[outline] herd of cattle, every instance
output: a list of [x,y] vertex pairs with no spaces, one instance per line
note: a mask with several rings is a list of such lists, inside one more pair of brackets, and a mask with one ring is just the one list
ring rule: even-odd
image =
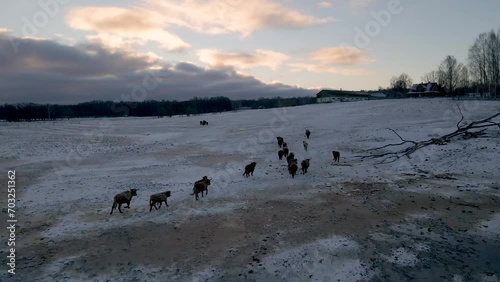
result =
[[[279,160],[282,160],[284,156],[287,161],[289,174],[294,178],[298,170],[298,161],[295,157],[294,153],[289,151],[288,146],[283,137],[277,136],[277,142],[279,147],[278,156]],[[121,207],[123,203],[128,205],[124,208],[130,208],[130,203],[133,197],[137,195],[137,189],[131,189],[115,195],[110,215],[117,207],[120,213],[122,213]],[[200,192],[202,196],[208,194],[208,187],[211,183],[211,181],[206,175],[202,179],[195,182],[193,188],[191,195],[195,195],[195,199],[198,200]],[[171,196],[171,192],[168,191],[163,192],[151,195],[149,203],[151,212],[153,207],[157,210],[161,207],[163,201],[168,208],[167,198]],[[243,176],[248,177],[252,176],[256,166],[257,162],[253,162],[245,166]],[[301,161],[301,169],[303,174],[307,173],[307,171],[310,165],[310,157]],[[337,151],[332,151],[334,162],[339,162],[340,158],[340,153]],[[306,138],[309,139],[311,134],[310,130],[308,128],[305,133]],[[303,145],[305,151],[308,151],[308,142],[304,140]],[[204,121],[200,121],[200,125],[208,125],[208,122]]]

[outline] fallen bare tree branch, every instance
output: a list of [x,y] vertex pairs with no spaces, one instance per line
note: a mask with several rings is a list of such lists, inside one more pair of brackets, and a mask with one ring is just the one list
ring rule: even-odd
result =
[[461,118],[457,123],[456,125],[457,129],[460,129],[460,123],[463,123],[461,122],[465,119],[464,118],[461,108],[457,105],[458,110],[461,116]]
[[[461,109],[459,107],[459,112],[461,116],[460,121],[456,124],[457,130],[437,138],[432,138],[427,140],[421,141],[406,140],[394,130],[390,128],[386,128],[398,136],[401,142],[387,144],[383,146],[370,149],[363,151],[363,153],[371,153],[367,155],[356,156],[362,159],[374,159],[383,158],[380,164],[393,162],[405,156],[411,159],[411,155],[418,150],[431,145],[444,145],[452,140],[451,139],[458,136],[462,136],[465,138],[476,138],[484,134],[484,131],[491,127],[496,127],[500,128],[500,121],[492,121],[496,118],[500,116],[500,112],[487,118],[477,121],[475,121],[461,125],[464,119]],[[413,144],[405,148],[395,150],[397,151],[384,152],[381,150],[388,148],[392,148],[405,145],[406,144]]]

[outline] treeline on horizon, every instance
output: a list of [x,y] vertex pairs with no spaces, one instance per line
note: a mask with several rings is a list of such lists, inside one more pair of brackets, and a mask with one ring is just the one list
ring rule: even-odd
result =
[[193,115],[222,112],[248,108],[252,109],[302,105],[316,103],[316,97],[280,98],[281,97],[270,98],[262,98],[255,100],[241,100],[231,101],[228,97],[195,98],[185,101],[163,101],[150,100],[139,102],[92,101],[73,105],[45,104],[26,103],[8,104],[0,105],[0,119],[11,122],[16,121],[27,121],[50,120],[76,118],[105,117],[124,117],[128,116],[143,117],[151,116],[164,117],[169,117],[177,115]]
[[[500,98],[500,28],[496,31],[493,29],[488,32],[480,33],[469,48],[467,62],[459,62],[455,56],[451,55],[447,55],[441,62],[436,69],[424,74],[421,78],[421,83],[437,82],[439,92],[444,93],[448,96],[462,96],[471,93],[478,94],[482,97],[486,95],[495,98]],[[412,78],[406,73],[402,73],[400,76],[392,76],[389,89],[403,93],[407,93],[412,86],[413,82]],[[378,90],[384,90],[380,86]]]

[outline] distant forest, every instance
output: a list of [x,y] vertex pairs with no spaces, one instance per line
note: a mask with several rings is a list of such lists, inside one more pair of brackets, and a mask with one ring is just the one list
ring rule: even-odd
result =
[[277,107],[302,105],[316,103],[316,97],[282,98],[262,98],[255,100],[242,100],[232,101],[226,97],[196,98],[186,101],[159,101],[151,100],[139,102],[126,102],[94,101],[70,105],[44,104],[24,103],[0,105],[0,120],[13,121],[27,121],[50,120],[76,118],[99,117],[121,117],[130,116],[143,117],[147,116],[168,117],[178,115],[195,115],[208,113],[221,112],[243,109],[274,108]]

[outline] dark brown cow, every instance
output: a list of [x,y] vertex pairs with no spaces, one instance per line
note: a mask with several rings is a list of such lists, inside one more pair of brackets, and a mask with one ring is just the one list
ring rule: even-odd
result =
[[193,191],[193,193],[189,195],[195,195],[196,200],[198,200],[198,194],[201,193],[203,198],[203,194],[204,190],[206,193],[204,194],[208,195],[208,187],[211,183],[211,180],[206,177],[205,176],[202,180],[198,181],[194,184]]
[[297,161],[296,159],[292,159],[292,161],[291,159],[288,165],[288,170],[289,172],[292,176],[293,179],[296,174],[298,169]]
[[337,151],[332,151],[334,162],[339,162],[340,157],[340,153]]
[[253,177],[253,173],[256,165],[256,162],[253,162],[245,166],[245,171],[243,175],[247,177],[249,177],[251,174]]
[[283,150],[279,150],[278,153],[279,160],[283,160],[282,159],[284,155],[284,151]]
[[282,147],[282,143],[283,145],[284,139],[283,138],[278,136],[277,138],[276,136],[278,144],[281,149]]
[[[167,198],[171,196],[171,191],[165,191],[167,192],[158,193],[150,196],[150,212],[152,211],[153,205],[157,211],[160,207],[161,209],[162,202],[165,202],[165,204],[168,208]],[[157,207],[156,203],[159,203],[159,207]]]
[[307,173],[307,170],[310,165],[310,159],[306,159],[302,161],[301,164],[302,173],[304,174]]
[[289,149],[287,148],[283,148],[283,152],[285,157],[288,157],[289,151]]
[[134,196],[137,196],[137,189],[131,189],[129,190],[115,195],[114,200],[110,214],[112,214],[114,209],[118,206],[118,209],[120,213],[122,213],[121,209],[121,205],[126,203],[128,205],[124,208],[130,208],[130,204],[131,200]]

